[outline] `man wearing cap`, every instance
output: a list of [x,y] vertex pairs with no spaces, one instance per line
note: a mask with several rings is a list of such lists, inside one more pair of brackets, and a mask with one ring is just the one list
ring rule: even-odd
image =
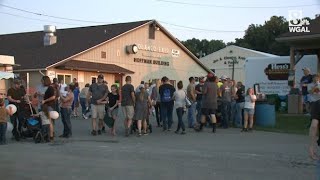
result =
[[195,88],[196,94],[196,100],[197,102],[196,107],[197,113],[196,118],[197,122],[200,122],[201,114],[201,108],[202,98],[202,94],[204,83],[204,77],[200,77],[199,80],[199,84],[197,84]]
[[[103,127],[103,120],[105,113],[105,104],[101,103],[106,99],[108,92],[109,94],[108,87],[103,83],[104,77],[102,74],[100,74],[97,79],[97,83],[93,83],[89,88],[89,90],[87,96],[87,107],[88,107],[90,103],[89,102],[91,96],[92,110],[92,127],[93,129],[91,133],[93,136],[97,135],[98,132],[99,136],[101,134],[101,130]],[[97,131],[97,126],[96,121],[98,118],[98,127],[99,129]]]
[[309,68],[307,67],[305,67],[302,69],[304,73],[304,76],[301,78],[300,82],[303,98],[304,107],[304,111],[306,112],[308,108],[307,106],[309,102],[308,97],[308,84],[312,83],[313,76],[309,73],[311,72]]
[[230,80],[226,75],[223,75],[221,78],[223,84],[220,88],[221,94],[222,110],[221,108],[222,118],[222,124],[221,124],[223,128],[228,128],[228,124],[230,120],[231,114],[231,109],[232,93],[231,89]]
[[[17,108],[17,109],[16,113],[11,116],[10,117],[11,123],[13,124],[13,128],[12,132],[15,137],[16,133],[20,133],[21,131],[22,125],[21,123],[23,119],[24,118],[22,113],[21,112],[22,108],[23,110],[24,97],[26,94],[25,90],[22,87],[21,89],[21,84],[20,80],[16,79],[15,79],[13,83],[13,87],[9,89],[7,93],[7,97],[9,102],[9,104],[14,104]],[[18,131],[17,129],[18,127]]]

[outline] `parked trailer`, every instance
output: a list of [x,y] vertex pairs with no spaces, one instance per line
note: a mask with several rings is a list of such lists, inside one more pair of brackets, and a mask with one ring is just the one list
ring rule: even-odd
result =
[[[253,84],[260,84],[260,92],[266,94],[277,94],[280,96],[287,95],[291,89],[288,85],[288,77],[290,66],[290,56],[281,56],[279,57],[252,57],[246,58],[245,67],[245,84],[244,82],[246,88],[255,86]],[[296,87],[300,87],[300,80],[303,75],[302,68],[306,67],[310,68],[312,74],[317,73],[317,62],[318,64],[317,56],[313,55],[304,55],[295,67],[296,71],[295,72],[295,81]]]

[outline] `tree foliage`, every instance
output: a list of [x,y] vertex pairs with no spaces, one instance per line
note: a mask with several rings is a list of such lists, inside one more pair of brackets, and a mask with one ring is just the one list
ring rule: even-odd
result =
[[[279,55],[289,55],[290,50],[289,46],[283,43],[277,42],[275,39],[284,33],[288,32],[288,21],[282,16],[273,16],[267,21],[262,25],[256,24],[252,24],[245,30],[245,34],[243,38],[236,38],[235,42],[231,42],[225,43],[221,40],[211,40],[209,41],[205,39],[201,40],[195,38],[187,40],[182,42],[192,53],[198,57],[202,54],[208,55],[225,47],[228,45],[235,45],[255,50],[269,53]],[[305,18],[310,19],[311,18]]]
[[262,25],[252,24],[248,27],[243,38],[237,38],[234,43],[235,45],[255,50],[269,53],[279,55],[289,55],[289,48],[286,44],[275,41],[277,40],[274,39],[278,37],[282,34],[288,32],[288,22],[284,17],[280,16],[272,16],[271,18]]
[[202,57],[206,55],[210,54],[223,48],[227,46],[226,45],[222,40],[211,40],[209,41],[205,39],[201,40],[194,38],[182,42],[192,53],[198,57]]

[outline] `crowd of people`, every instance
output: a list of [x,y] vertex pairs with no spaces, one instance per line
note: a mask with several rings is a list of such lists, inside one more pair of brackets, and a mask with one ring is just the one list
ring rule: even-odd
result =
[[[253,121],[254,109],[256,98],[252,88],[245,89],[241,82],[235,83],[226,76],[218,77],[211,73],[204,77],[200,77],[198,84],[193,76],[189,78],[189,83],[186,87],[181,80],[177,84],[177,89],[170,83],[169,78],[165,76],[160,79],[147,83],[143,82],[135,88],[132,84],[132,80],[130,76],[125,77],[125,83],[121,88],[121,94],[119,91],[120,87],[114,83],[111,87],[110,92],[102,73],[98,76],[97,81],[91,84],[86,84],[84,88],[80,90],[76,77],[68,86],[64,82],[54,78],[52,82],[48,76],[44,76],[33,97],[37,99],[37,103],[30,105],[30,97],[26,96],[26,91],[19,80],[14,80],[13,87],[8,90],[7,98],[10,104],[14,104],[17,107],[18,111],[10,116],[13,127],[12,134],[18,140],[23,137],[22,129],[25,125],[25,119],[31,117],[40,117],[42,124],[42,132],[47,135],[45,141],[53,141],[55,136],[54,131],[55,120],[51,118],[49,112],[54,111],[59,112],[64,127],[63,131],[59,137],[64,138],[68,138],[72,136],[72,128],[71,117],[78,117],[78,109],[81,105],[82,118],[86,119],[91,118],[92,122],[92,129],[91,134],[95,136],[106,132],[106,125],[105,120],[107,116],[111,118],[113,122],[110,128],[110,133],[115,136],[116,132],[115,124],[119,122],[118,113],[120,105],[125,118],[124,121],[125,136],[129,136],[132,132],[132,130],[137,131],[137,136],[148,135],[152,130],[149,118],[153,113],[158,127],[162,127],[163,131],[171,131],[173,127],[173,111],[177,114],[178,120],[176,129],[174,132],[178,134],[186,134],[186,128],[192,128],[197,131],[201,131],[204,127],[208,126],[212,128],[212,132],[216,132],[217,122],[220,122],[221,128],[228,128],[229,126],[242,127],[243,132],[251,131],[253,126]],[[184,114],[187,114],[187,125],[184,124]],[[6,118],[2,118],[0,125],[4,124]],[[31,107],[31,111],[27,116],[26,113]],[[3,131],[4,127],[0,126],[0,130]],[[3,101],[1,106],[4,107]]]

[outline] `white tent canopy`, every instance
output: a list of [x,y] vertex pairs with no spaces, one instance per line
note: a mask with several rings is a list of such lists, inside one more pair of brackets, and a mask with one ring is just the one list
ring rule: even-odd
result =
[[0,80],[3,79],[7,79],[14,78],[14,73],[8,72],[4,72],[0,71]]

